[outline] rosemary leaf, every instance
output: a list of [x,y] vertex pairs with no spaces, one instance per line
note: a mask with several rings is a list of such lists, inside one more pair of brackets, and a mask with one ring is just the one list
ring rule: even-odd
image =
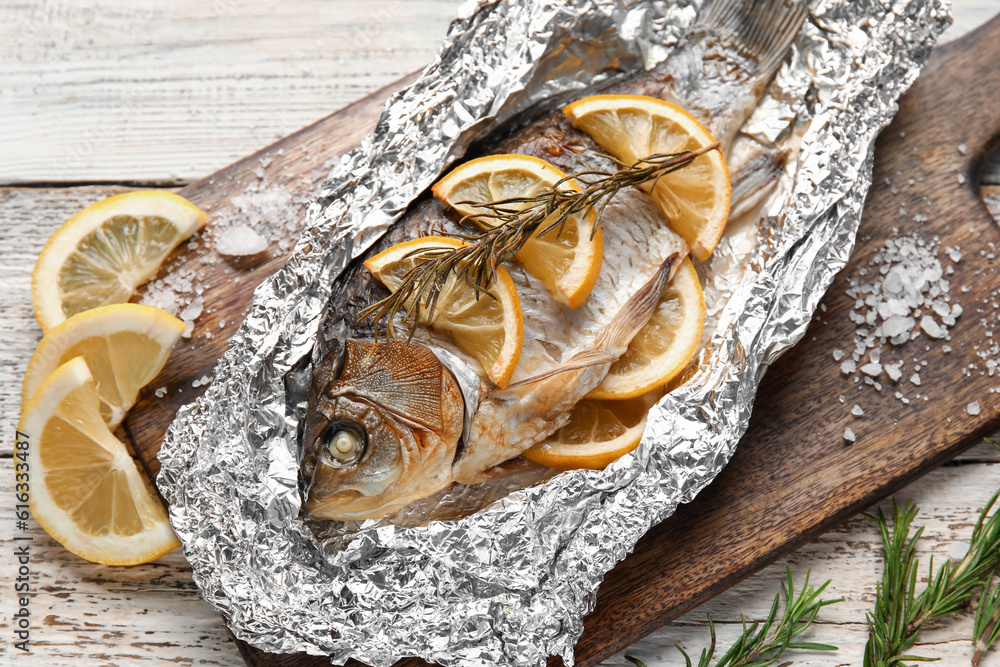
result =
[[[1000,582],[996,582],[991,586],[985,588],[980,598],[975,617],[973,634],[974,642],[974,654],[971,661],[973,667],[978,667],[985,654],[989,651],[1000,635]],[[994,571],[994,575],[998,572]]]
[[[387,297],[360,312],[359,321],[372,321],[376,326],[376,339],[379,334],[378,322],[384,320],[384,333],[389,338],[395,338],[394,320],[398,314],[414,323],[432,321],[439,296],[453,278],[461,280],[478,295],[487,294],[498,267],[510,261],[533,234],[543,235],[554,230],[561,232],[568,218],[574,215],[595,215],[591,235],[596,234],[603,209],[613,196],[623,189],[658,181],[662,176],[687,166],[698,157],[720,146],[715,142],[697,150],[678,154],[657,154],[627,165],[614,172],[591,170],[568,176],[536,196],[511,198],[492,202],[458,202],[476,209],[476,213],[465,218],[474,218],[485,226],[485,230],[463,234],[454,233],[446,235],[466,241],[467,245],[451,249],[431,248],[415,251],[407,257],[415,260],[414,266],[403,276],[400,286]],[[561,189],[561,184],[572,179],[582,186],[580,190]]]
[[[810,587],[808,572],[801,591],[796,594],[790,569],[786,568],[786,582],[782,584],[782,592],[775,597],[767,618],[762,622],[756,622],[748,625],[743,618],[743,631],[738,639],[715,664],[714,667],[768,667],[776,665],[786,650],[834,651],[837,647],[825,644],[792,641],[808,630],[822,607],[841,601],[841,599],[823,600],[819,598],[831,582],[826,582],[817,588]],[[716,631],[710,615],[708,619],[711,639],[710,646],[702,651],[696,667],[709,667],[714,656],[716,647]],[[692,667],[691,658],[681,646],[676,646],[684,658],[686,667]],[[624,657],[638,667],[646,667],[642,661],[630,655]],[[784,667],[792,663],[786,662],[778,667]]]
[[[982,510],[973,531],[968,552],[957,564],[947,560],[936,572],[931,558],[928,569],[928,584],[920,594],[915,593],[919,562],[915,555],[916,545],[923,533],[923,528],[918,528],[911,537],[910,527],[919,510],[909,500],[902,508],[893,500],[893,525],[891,531],[881,510],[872,518],[879,526],[882,537],[885,561],[874,610],[868,614],[869,636],[864,655],[864,667],[901,667],[908,662],[926,661],[931,659],[907,653],[915,645],[924,623],[957,613],[966,607],[976,590],[988,583],[1000,564],[1000,513],[989,514],[1000,497],[999,489]],[[976,625],[975,636],[978,651],[981,642],[984,653],[996,638],[996,623],[991,621],[1000,605],[999,595],[994,591],[984,596],[982,618]]]

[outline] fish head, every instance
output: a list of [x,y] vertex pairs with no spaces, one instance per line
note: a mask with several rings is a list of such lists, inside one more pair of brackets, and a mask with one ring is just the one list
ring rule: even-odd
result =
[[452,467],[463,427],[465,404],[457,381],[432,351],[421,343],[402,341],[373,342],[347,339],[342,347],[338,343],[314,368],[305,422],[301,471],[309,516],[320,519],[359,520],[384,516],[415,500],[435,493],[452,481]]

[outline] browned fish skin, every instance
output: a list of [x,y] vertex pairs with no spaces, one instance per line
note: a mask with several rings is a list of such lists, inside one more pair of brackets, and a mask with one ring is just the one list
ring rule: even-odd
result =
[[[464,414],[469,443],[459,443],[464,403],[455,379],[427,347],[417,342],[405,344],[411,362],[426,352],[423,363],[438,367],[437,412],[446,417],[447,428],[423,424],[384,397],[362,397],[366,363],[390,357],[381,347],[397,343],[373,343],[372,325],[357,322],[360,312],[389,293],[362,265],[363,260],[401,241],[442,232],[462,232],[455,215],[425,194],[371,249],[353,261],[333,287],[328,309],[313,353],[314,371],[305,424],[303,471],[308,513],[317,518],[358,519],[380,517],[401,506],[401,502],[427,496],[454,480],[472,484],[489,475],[491,469],[557,429],[566,419],[572,407],[606,372],[607,364],[595,362],[587,373],[562,375],[564,382],[504,392],[480,381],[480,402]],[[706,8],[671,56],[655,69],[609,87],[604,93],[649,95],[677,103],[701,120],[728,152],[740,127],[751,114],[805,16],[805,4],[799,0],[717,0]],[[631,189],[617,194],[604,212],[605,272],[625,265],[632,273],[629,278],[615,276],[604,288],[619,286],[625,292],[594,306],[595,295],[577,311],[545,316],[558,307],[515,267],[510,268],[525,307],[525,346],[521,359],[544,365],[528,374],[544,373],[597,344],[624,299],[648,287],[670,255],[686,248],[681,240],[647,244],[642,230],[662,229],[668,238],[671,234],[649,197]],[[548,112],[529,124],[480,143],[479,153],[518,153],[542,158],[567,173],[617,168],[588,136],[574,129],[560,112]],[[319,457],[329,425],[340,420],[370,423],[379,434],[379,457],[373,454],[375,439],[369,432],[368,450],[353,472],[335,464],[332,471],[324,469]],[[748,178],[747,192],[763,192],[782,162],[767,153],[745,169],[730,169]],[[391,363],[384,369],[401,387],[411,380],[409,364]],[[645,251],[616,264],[608,261],[609,252],[626,252],[638,239],[642,238]],[[601,318],[574,340],[575,328],[584,316]],[[439,439],[423,450],[414,446],[427,432]],[[402,466],[405,451],[410,472],[393,474],[394,466]],[[553,335],[560,330],[560,346],[547,341],[546,326]],[[421,335],[437,344],[434,332],[422,330]],[[415,470],[423,477],[403,483]],[[534,353],[527,348],[531,337],[536,337]],[[343,370],[339,370],[344,346],[347,352]],[[619,345],[605,345],[607,355]]]

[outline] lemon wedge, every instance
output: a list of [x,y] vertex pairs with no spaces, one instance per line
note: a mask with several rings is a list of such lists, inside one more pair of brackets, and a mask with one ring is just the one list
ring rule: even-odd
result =
[[[631,95],[597,95],[578,100],[565,108],[564,112],[574,126],[587,134],[607,152],[628,165],[656,154],[676,154],[703,148],[716,140],[690,113],[675,105],[656,98]],[[728,219],[731,195],[730,177],[725,160],[720,151],[712,150],[698,157],[688,165],[641,187],[651,192],[651,196],[674,230],[687,241],[694,256],[703,262],[709,257],[720,239]]]
[[23,410],[18,430],[27,436],[31,484],[28,505],[40,525],[68,550],[90,561],[111,565],[131,565],[155,560],[177,547],[179,543],[170,526],[163,508],[150,490],[124,444],[114,437],[100,416],[100,398],[87,364],[82,358],[74,358],[56,369],[41,385]]
[[[450,274],[441,290],[432,318],[426,320],[426,310],[421,310],[421,321],[438,330],[448,333],[459,347],[478,361],[489,378],[500,388],[506,387],[517,365],[523,342],[523,318],[519,296],[510,275],[502,267],[498,267],[496,277],[486,294],[478,294],[461,278]],[[448,250],[463,246],[462,241],[447,237],[428,236],[398,244],[366,260],[363,264],[391,291],[396,291],[409,271],[421,260],[414,252],[427,249]]]
[[662,294],[655,311],[647,323],[630,343],[626,353],[613,364],[604,380],[588,394],[588,398],[601,399],[623,399],[636,397],[664,386],[685,368],[700,347],[706,313],[706,306],[701,286],[695,268],[689,259],[685,259]]
[[[575,215],[568,217],[561,229],[553,229],[541,236],[537,234],[556,219],[555,215],[543,223],[515,256],[515,260],[556,295],[557,300],[575,309],[585,301],[599,276],[603,254],[603,240],[600,228],[591,236],[596,215],[592,211],[589,216]],[[466,202],[491,203],[503,200],[534,197],[559,185],[560,190],[579,191],[580,187],[574,180],[564,181],[566,174],[542,159],[518,154],[503,154],[484,157],[467,162],[459,166],[434,185],[432,192],[441,201],[451,206],[464,217],[489,211]],[[471,219],[484,226],[492,226],[492,218],[480,216]],[[527,206],[527,202],[511,202],[506,208],[519,211]]]
[[23,380],[21,405],[25,406],[47,377],[65,362],[79,355],[84,358],[95,381],[100,400],[99,413],[112,431],[119,425],[128,409],[135,403],[139,390],[159,374],[176,342],[185,330],[185,323],[154,307],[136,304],[113,304],[81,312],[50,329],[38,345],[29,363]]
[[630,400],[612,401],[583,399],[576,404],[567,423],[546,440],[525,451],[522,455],[533,462],[560,470],[587,469],[602,469],[625,454],[634,450],[640,443],[645,427],[648,410],[652,402],[643,397]]
[[116,195],[91,205],[74,215],[51,236],[37,259],[32,275],[32,297],[36,319],[44,332],[77,313],[102,305],[127,302],[137,287],[151,278],[171,251],[204,225],[208,216],[184,198],[163,190],[148,190]]

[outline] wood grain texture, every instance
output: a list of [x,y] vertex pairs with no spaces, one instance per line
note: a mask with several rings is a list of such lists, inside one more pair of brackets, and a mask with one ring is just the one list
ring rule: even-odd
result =
[[178,184],[194,181],[279,139],[431,62],[459,5],[455,0],[302,0],[286,3],[263,0],[137,0],[102,0],[83,2],[17,0],[0,4],[0,61],[4,66],[0,113],[6,124],[0,136],[0,183],[115,182]]
[[[62,577],[62,590],[47,597],[48,583],[35,601],[37,617],[55,616],[68,625],[44,624],[34,636],[40,638],[33,655],[14,664],[60,665],[93,664],[241,664],[235,650],[222,657],[229,636],[221,622],[196,596],[163,595],[155,577],[129,576],[136,571],[104,568],[83,563],[51,543],[40,565],[40,579]],[[739,610],[761,618],[788,561],[800,572],[810,563],[836,580],[836,596],[852,590],[857,604],[823,624],[811,638],[845,646],[840,655],[808,657],[806,665],[857,665],[864,638],[863,614],[870,606],[880,559],[869,524],[855,517],[670,625],[634,645],[650,666],[679,664],[670,646],[675,641],[694,648],[704,642],[704,610],[724,620],[721,637],[733,636],[735,629],[728,624]],[[80,176],[56,171],[51,160],[34,159],[49,138],[44,132],[21,144],[6,144],[7,134],[0,138],[5,157],[12,155],[40,173],[43,182],[88,180],[110,159],[118,164],[110,180],[120,183],[177,182],[177,169],[189,166],[184,149],[187,110],[215,105],[228,111],[253,104],[253,90],[240,88],[234,66],[219,73],[215,61],[227,62],[227,40],[216,40],[206,61],[156,81],[169,83],[171,77],[198,82],[202,71],[214,71],[215,87],[228,93],[221,99],[210,86],[177,87],[169,99],[150,100],[149,109],[162,104],[167,110],[150,112],[164,122],[144,125],[147,136],[137,133],[120,142],[128,160],[119,160],[117,151],[85,151],[77,165]],[[0,327],[0,340],[7,352],[0,367],[0,413],[9,434],[16,419],[20,377],[40,333],[31,319],[26,277],[38,247],[62,221],[81,206],[118,190],[98,188],[0,189],[0,208],[6,225],[0,235],[6,249],[18,249],[0,269],[0,300],[6,316]],[[955,528],[964,541],[979,506],[996,484],[996,469],[985,462],[997,460],[990,447],[976,447],[959,458],[970,463],[943,477],[940,469],[904,489],[900,496],[915,496],[924,506],[936,555],[942,555],[937,531],[946,536]],[[76,103],[92,104],[103,95],[120,101],[128,87],[115,77],[132,67],[136,52],[107,33],[108,54],[100,71],[70,67],[59,84],[60,95],[25,95],[17,106],[37,115],[40,107],[61,107],[41,113],[51,123],[78,115]],[[76,38],[56,29],[43,47],[18,55],[17,68],[6,68],[3,76],[42,75],[32,69],[55,69],[83,47]],[[948,624],[925,636],[944,665],[966,664],[963,624],[956,630]],[[955,0],[956,24],[949,33],[979,22],[969,16],[984,17],[996,11],[995,1]],[[248,0],[226,4],[231,20],[242,21],[242,15],[274,11],[263,2]],[[280,80],[275,98],[296,93],[287,90],[311,84],[290,70]],[[73,12],[73,8],[47,2],[40,6],[10,3],[0,10]],[[184,19],[184,13],[204,14],[209,3],[178,3],[171,8],[172,17]],[[131,645],[148,637],[147,632],[171,638],[162,646],[137,650]],[[244,129],[268,126],[258,107],[243,117]],[[382,59],[369,62],[347,60],[357,70],[397,66]],[[6,606],[0,616],[0,654],[6,655],[6,623],[9,617]],[[10,524],[0,522],[0,551],[8,557]],[[178,553],[162,562],[176,561],[178,578],[190,581]],[[1000,183],[1000,164],[984,175],[984,183]],[[285,57],[291,60],[308,51],[308,42],[299,49],[292,45]],[[123,599],[115,583],[126,579],[134,589]],[[9,473],[0,461],[4,497],[9,497]],[[83,653],[76,643],[83,632],[94,640]],[[150,42],[170,37],[169,31],[150,29]],[[124,137],[117,124],[108,124],[106,137]],[[23,23],[17,16],[1,26],[0,32]],[[213,617],[213,622],[185,620],[200,613]],[[0,40],[0,55],[8,65],[7,41]],[[78,126],[78,136],[93,136],[93,128]],[[145,95],[140,77],[133,79],[138,95]],[[10,454],[10,440],[0,443],[0,453]],[[0,107],[6,113],[7,92],[6,86]],[[91,113],[88,118],[100,125],[100,114]],[[0,562],[1,572],[9,572],[7,560]],[[624,664],[619,655],[607,664]],[[66,604],[68,591],[77,605]],[[393,35],[393,24],[386,24],[386,33]],[[79,659],[89,652],[94,662]],[[71,567],[62,567],[65,560],[76,561]],[[47,539],[34,524],[35,535]],[[114,16],[100,17],[110,25]],[[124,620],[133,612],[138,620]],[[268,140],[258,137],[255,147]]]
[[[0,664],[49,666],[162,664],[237,667],[243,664],[219,615],[203,601],[191,576],[191,569],[179,549],[153,563],[128,568],[96,565],[73,555],[45,533],[32,518],[24,531],[15,525],[13,460],[0,458],[0,545],[0,569],[5,587],[0,598]],[[13,549],[28,545],[33,593],[29,607],[32,615],[31,654],[21,654],[10,646],[12,634],[11,622],[15,607],[13,592],[13,573],[18,572]],[[14,536],[31,538],[27,541],[12,542]]]
[[[202,288],[203,309],[190,338],[181,340],[173,349],[170,362],[156,380],[141,391],[138,401],[123,425],[151,475],[155,476],[160,469],[156,456],[166,430],[180,406],[192,401],[206,389],[201,378],[210,378],[215,364],[249,309],[254,289],[283,265],[290,249],[273,244],[266,251],[254,256],[234,259],[220,255],[212,243],[196,242],[197,247],[181,246],[165,263],[163,272],[195,275],[193,283]],[[315,197],[315,187],[329,172],[330,156],[337,156],[356,146],[374,125],[380,108],[385,99],[413,77],[409,77],[387,88],[377,91],[340,111],[207,178],[180,189],[179,193],[216,218],[223,218],[234,213],[235,199],[259,188],[280,188],[309,195],[300,199],[304,203]],[[305,208],[300,206],[289,212],[301,222]],[[139,290],[138,301],[144,297],[144,288]],[[210,226],[204,233],[212,234]]]
[[[867,197],[857,246],[846,269],[837,277],[804,339],[770,368],[762,384],[749,428],[731,462],[703,494],[645,535],[631,556],[608,575],[599,593],[597,608],[585,621],[585,632],[577,647],[582,665],[589,665],[694,607],[780,556],[935,467],[995,429],[1000,421],[1000,395],[990,392],[1000,381],[988,375],[973,348],[985,335],[978,316],[962,317],[950,333],[951,354],[920,339],[904,344],[906,354],[930,362],[921,372],[928,400],[918,409],[898,402],[889,391],[865,393],[865,419],[855,419],[837,397],[857,390],[830,357],[834,349],[852,346],[857,325],[848,318],[855,300],[846,294],[850,278],[858,276],[888,238],[910,233],[967,249],[952,278],[953,284],[971,287],[959,297],[969,315],[992,303],[998,280],[995,255],[977,250],[1000,242],[1000,230],[983,205],[973,179],[1000,135],[1000,109],[993,102],[1000,94],[1000,70],[974,67],[984,53],[1000,58],[1000,17],[961,40],[936,50],[923,74],[900,101],[899,114],[878,140],[872,186]],[[847,448],[842,436],[849,425],[858,436],[857,443]],[[982,405],[981,415],[969,415],[965,407],[975,400]],[[985,371],[962,374],[967,367]]]
[[[220,617],[199,596],[189,568],[179,550],[154,563],[132,568],[114,568],[87,563],[67,552],[30,519],[28,532],[15,531],[11,502],[0,503],[0,573],[13,572],[11,535],[31,536],[33,581],[37,591],[30,605],[35,619],[32,654],[12,659],[8,642],[13,601],[9,595],[0,596],[0,665],[43,667],[197,665],[240,667],[244,664]],[[826,609],[808,639],[841,646],[836,654],[812,654],[798,663],[813,667],[858,666],[865,638],[864,613],[870,610],[881,562],[880,539],[872,523],[857,515],[669,625],[630,646],[627,652],[639,656],[651,667],[672,667],[682,664],[673,647],[676,642],[695,651],[707,643],[706,613],[714,618],[722,646],[737,636],[740,613],[751,619],[763,618],[788,565],[799,582],[811,568],[813,582],[832,580],[829,597],[845,597],[843,602]],[[996,488],[1000,467],[997,463],[940,467],[907,487],[900,498],[911,498],[922,507],[917,523],[927,527],[919,552],[922,559],[960,556],[966,544],[979,509]],[[942,658],[941,667],[966,667],[971,621],[966,614],[958,622],[941,624],[926,633],[918,653]],[[0,460],[0,498],[12,498],[11,459]],[[630,667],[620,652],[603,663],[609,667]],[[1000,653],[985,660],[984,667],[1000,667]]]
[[[0,61],[4,66],[0,114],[7,122],[0,136],[0,184],[125,182],[157,185],[190,183],[419,68],[431,60],[460,4],[459,0],[301,0],[279,3],[268,0],[172,0],[88,0],[84,2],[14,0],[0,4]],[[955,39],[996,13],[996,0],[963,0],[955,3],[955,24],[946,31],[944,39]]]

